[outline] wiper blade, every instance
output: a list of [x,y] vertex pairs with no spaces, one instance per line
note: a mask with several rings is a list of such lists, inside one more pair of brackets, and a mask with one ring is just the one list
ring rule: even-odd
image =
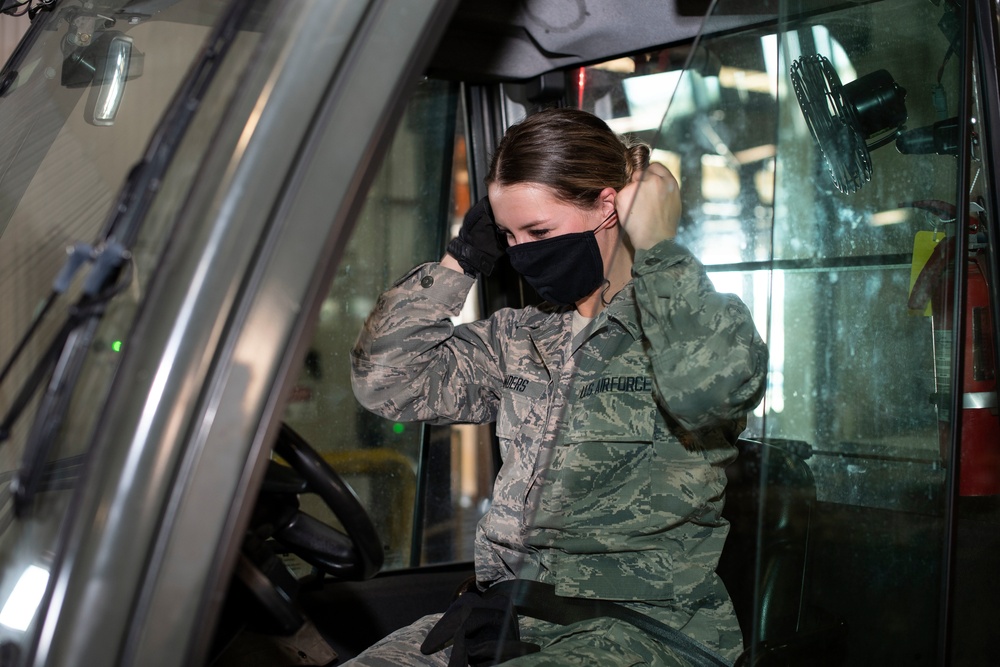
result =
[[[80,476],[85,456],[81,453],[46,463],[42,467],[42,471],[38,491],[42,492],[71,490]],[[13,490],[11,486],[18,474],[17,470],[0,472],[0,534],[4,534],[13,520],[14,515]]]
[[54,282],[51,290],[41,305],[31,323],[0,372],[0,387],[16,361],[41,324],[57,297],[64,293],[68,288],[73,276],[79,268],[86,260],[90,250],[89,246],[79,244],[68,250],[70,256]]
[[[76,454],[48,462],[43,467],[41,481],[43,490],[65,490],[72,487],[72,482],[78,478],[85,458],[84,454]],[[13,470],[0,472],[0,487],[12,481],[17,476],[17,471]]]
[[16,397],[0,425],[0,446],[9,439],[11,429],[37,390],[43,379],[53,368],[59,352],[63,347],[72,330],[87,313],[88,305],[102,302],[121,289],[114,288],[106,295],[99,294],[101,288],[131,256],[120,244],[113,243],[97,251],[87,244],[78,244],[70,249],[69,258],[57,277],[49,294],[0,372],[0,387],[6,379],[17,360],[37,331],[58,296],[66,292],[79,268],[90,260],[95,264],[84,285],[81,301],[54,337],[18,392]]
[[25,446],[21,466],[11,483],[15,516],[21,517],[25,515],[41,485],[44,466],[66,414],[65,407],[81,370],[89,347],[106,305],[102,303],[73,325],[67,335],[51,378],[43,395]]
[[103,240],[88,257],[95,263],[84,287],[84,293],[32,372],[0,427],[0,447],[8,436],[11,428],[36,392],[45,377],[51,372],[51,376],[38,408],[24,450],[21,468],[9,485],[13,494],[15,515],[24,516],[42,481],[42,469],[67,412],[67,405],[83,367],[83,363],[109,299],[128,284],[129,275],[122,276],[122,265],[131,267],[129,248],[135,243],[143,218],[160,186],[163,177],[211,81],[221,66],[223,58],[238,35],[240,25],[252,9],[253,3],[233,1],[208,39],[204,50],[167,110],[160,126],[150,141],[143,159],[131,169],[101,236]]
[[[42,481],[44,465],[48,458],[55,434],[61,426],[70,392],[82,368],[86,354],[108,302],[128,285],[131,279],[131,270],[122,271],[122,266],[129,266],[130,253],[117,243],[111,243],[97,251],[78,245],[76,253],[93,261],[93,266],[83,286],[83,293],[23,384],[0,426],[0,446],[9,438],[11,430],[46,377],[50,378],[40,403],[25,446],[20,470],[10,483],[16,517],[24,515]],[[71,258],[72,270],[62,271],[53,288],[54,293],[64,292],[81,262]],[[30,331],[36,330],[38,325],[36,321]]]

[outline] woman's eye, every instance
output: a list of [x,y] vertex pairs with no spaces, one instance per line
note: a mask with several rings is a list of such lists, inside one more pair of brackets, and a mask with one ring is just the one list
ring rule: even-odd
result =
[[532,229],[529,233],[532,237],[537,239],[545,237],[550,231],[546,229]]

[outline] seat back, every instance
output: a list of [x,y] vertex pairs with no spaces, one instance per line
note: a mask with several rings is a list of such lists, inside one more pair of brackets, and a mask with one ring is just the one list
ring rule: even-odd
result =
[[816,485],[811,471],[803,459],[794,452],[794,442],[791,447],[742,439],[738,442],[739,456],[727,469],[728,482],[723,516],[731,522],[730,532],[717,570],[730,592],[747,646],[795,634],[801,628],[804,611],[803,586],[806,580],[810,522],[816,501]]

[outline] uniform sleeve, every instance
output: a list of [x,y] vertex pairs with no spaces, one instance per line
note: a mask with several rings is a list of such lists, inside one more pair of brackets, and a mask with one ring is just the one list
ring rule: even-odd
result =
[[740,418],[759,403],[764,393],[768,359],[766,347],[756,329],[746,306],[734,295],[716,292],[703,267],[684,247],[672,241],[664,241],[647,250],[636,252],[633,273],[643,332],[650,345],[650,355],[658,399],[669,414],[685,428],[691,430],[718,425],[722,422]]
[[434,263],[419,266],[380,296],[374,309],[367,319],[352,352],[352,386],[357,400],[366,408],[382,416],[401,421],[486,423],[495,420],[502,381],[494,319],[456,326],[451,318],[459,315],[474,279]]

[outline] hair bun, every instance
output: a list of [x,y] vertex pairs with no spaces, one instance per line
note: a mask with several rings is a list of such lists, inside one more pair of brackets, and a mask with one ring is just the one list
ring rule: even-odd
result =
[[629,181],[636,170],[642,171],[648,168],[650,159],[650,150],[649,146],[643,143],[636,142],[625,146],[626,161],[626,169]]

